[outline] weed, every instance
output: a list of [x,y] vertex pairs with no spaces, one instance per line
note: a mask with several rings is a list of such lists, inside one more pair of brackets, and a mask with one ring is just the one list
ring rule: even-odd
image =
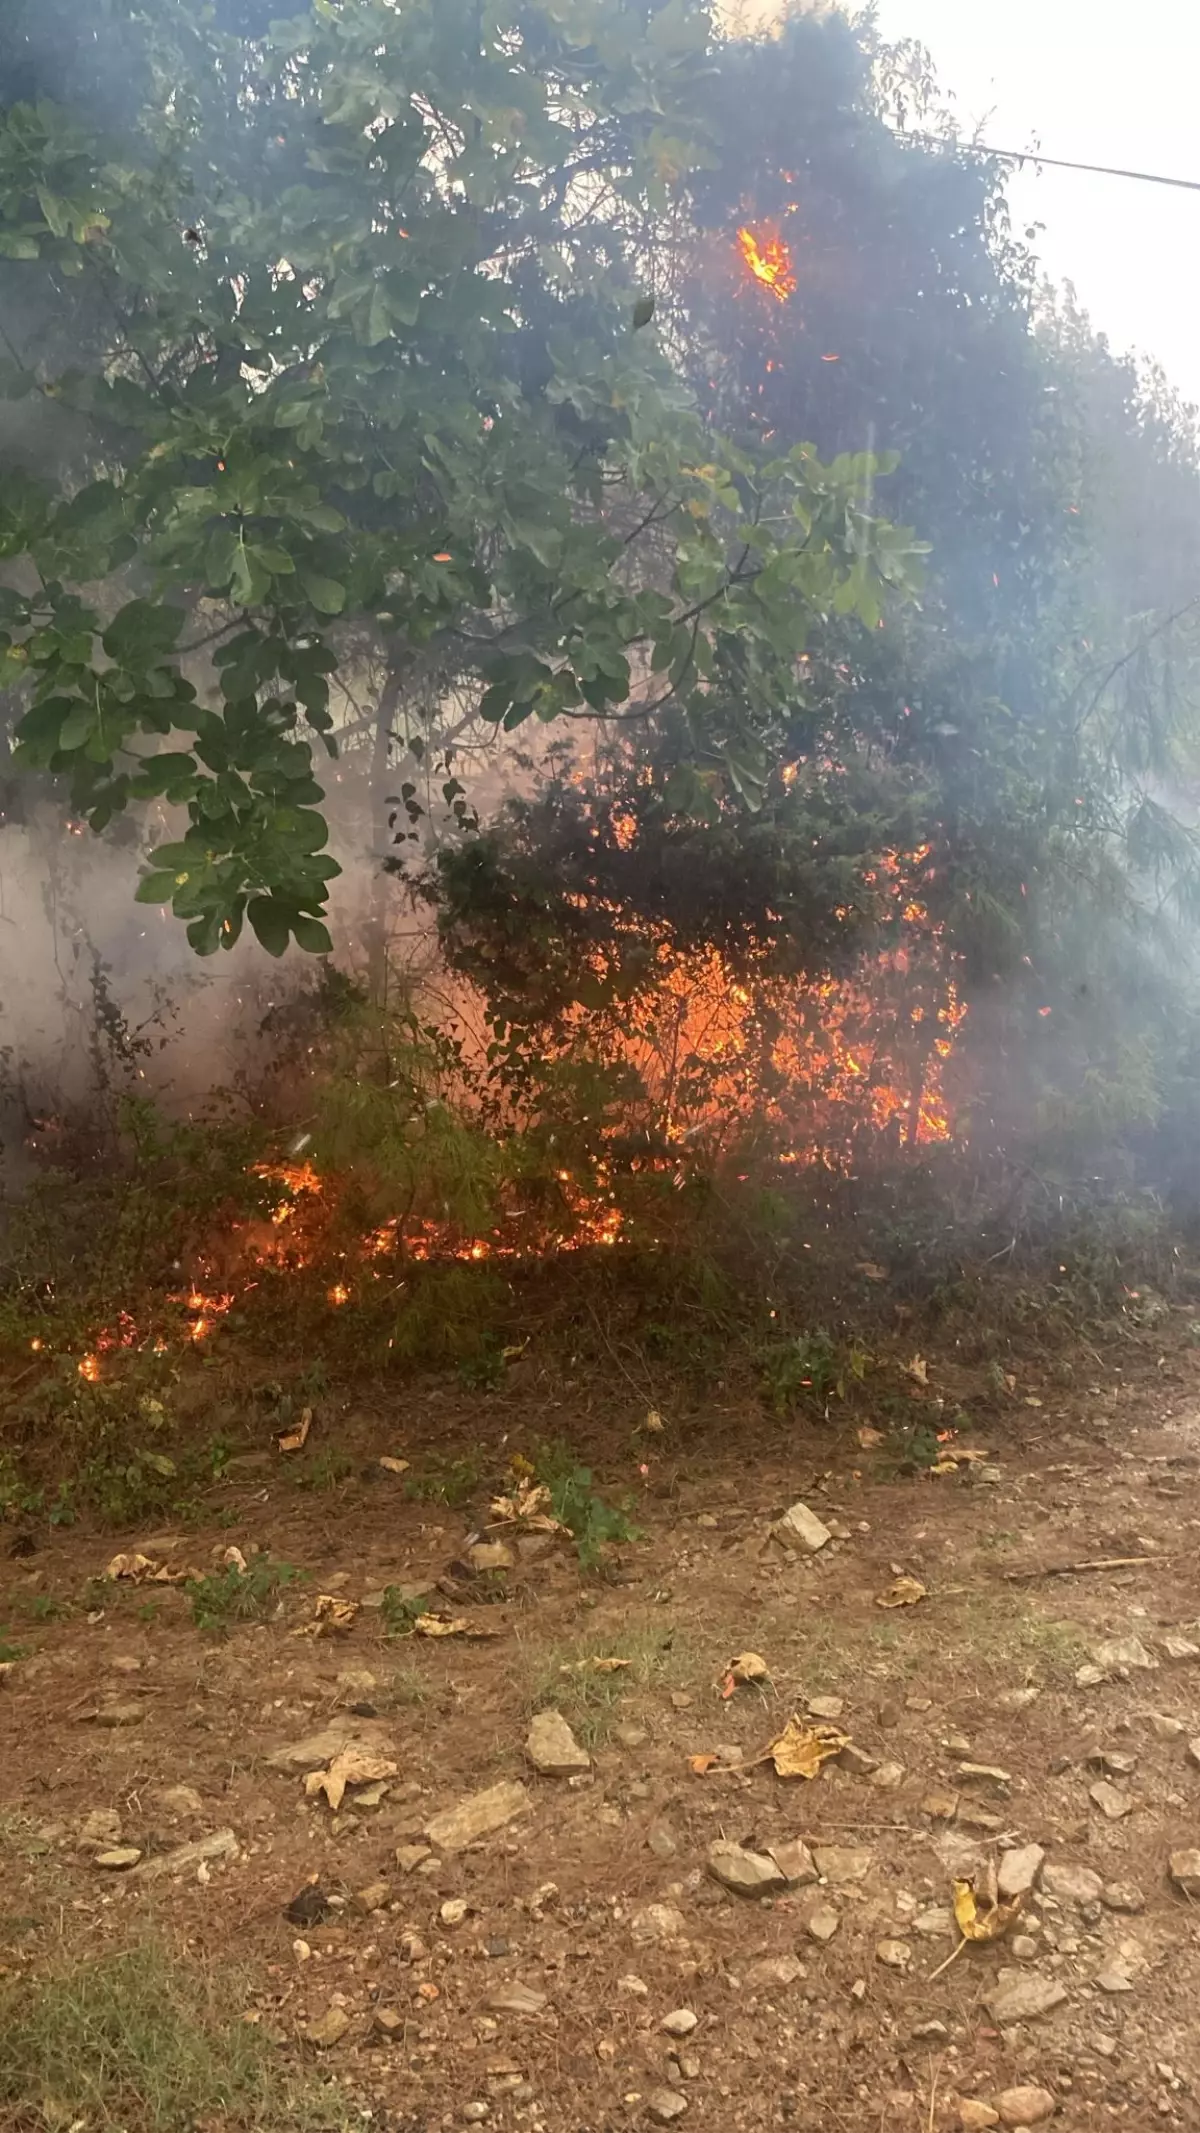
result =
[[478,1353],[464,1356],[458,1364],[456,1373],[460,1383],[467,1391],[494,1392],[499,1390],[504,1381],[506,1366],[503,1350],[497,1348],[482,1348]]
[[627,1504],[611,1504],[594,1491],[592,1469],[576,1464],[572,1455],[564,1446],[542,1445],[534,1462],[537,1477],[549,1490],[552,1513],[572,1535],[581,1567],[588,1572],[600,1567],[606,1545],[639,1540],[641,1532],[630,1520]]
[[419,1707],[428,1700],[428,1687],[423,1671],[413,1662],[393,1669],[389,1687],[390,1700],[395,1707]]
[[[601,1744],[611,1730],[619,1705],[627,1697],[660,1682],[665,1672],[678,1669],[680,1652],[669,1631],[656,1623],[607,1635],[596,1634],[544,1651],[531,1660],[526,1690],[529,1710],[554,1707],[565,1715],[582,1744],[590,1750]],[[622,1658],[628,1663],[617,1671],[598,1671],[591,1666],[593,1659]]]
[[303,1579],[306,1573],[286,1563],[272,1562],[264,1555],[252,1560],[244,1573],[235,1565],[206,1577],[187,1580],[184,1590],[190,1601],[194,1622],[201,1633],[224,1634],[236,1623],[263,1619],[274,1611],[280,1594],[287,1586]]
[[266,2037],[242,2018],[233,1984],[191,1962],[185,1967],[160,1946],[146,1945],[80,1962],[61,1961],[36,1975],[0,1977],[0,2099],[29,2129],[74,2121],[99,2133],[192,2133],[197,2126],[237,2126],[240,2133],[263,2133],[286,2125],[297,2133],[347,2127],[351,2114],[330,2095],[296,2088],[275,2066]]
[[405,1494],[411,1500],[440,1502],[451,1508],[461,1507],[477,1493],[483,1483],[483,1466],[477,1455],[466,1455],[453,1460],[432,1460],[419,1472],[410,1472],[405,1478]]
[[871,1361],[868,1352],[860,1343],[840,1344],[821,1328],[792,1338],[765,1343],[759,1352],[759,1368],[764,1390],[775,1413],[787,1416],[806,1404],[826,1414],[833,1398],[845,1399],[850,1384],[864,1380]]
[[296,1472],[295,1479],[299,1487],[316,1493],[333,1491],[354,1473],[355,1463],[352,1457],[342,1449],[330,1448],[317,1454]]
[[380,1611],[385,1637],[396,1638],[412,1635],[418,1619],[430,1610],[430,1602],[423,1596],[406,1596],[397,1587],[389,1585],[383,1592]]
[[9,1641],[5,1633],[0,1629],[0,1664],[14,1663],[25,1656],[25,1648]]

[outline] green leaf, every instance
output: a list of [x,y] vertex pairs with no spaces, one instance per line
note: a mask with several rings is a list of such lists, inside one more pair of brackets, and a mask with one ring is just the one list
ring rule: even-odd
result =
[[143,875],[135,892],[135,901],[142,904],[159,905],[173,901],[177,885],[176,874],[165,871],[153,871]]
[[281,957],[288,947],[293,920],[292,914],[286,911],[272,898],[257,896],[251,898],[247,906],[247,917],[256,936],[263,948],[274,957]]
[[322,613],[333,615],[340,614],[344,609],[346,598],[346,585],[307,569],[301,569],[300,582],[315,607]]
[[332,939],[326,927],[318,921],[305,915],[296,915],[291,922],[291,929],[299,947],[313,954],[328,954],[332,952]]
[[103,634],[103,648],[116,664],[137,669],[153,664],[176,645],[186,618],[181,608],[139,598],[129,602],[119,611]]

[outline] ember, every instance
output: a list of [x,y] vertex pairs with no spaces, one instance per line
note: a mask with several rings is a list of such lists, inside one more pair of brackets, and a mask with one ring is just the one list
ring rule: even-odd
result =
[[765,224],[757,231],[745,225],[738,229],[736,240],[741,257],[750,274],[780,302],[784,302],[796,291],[797,283],[790,250],[776,229]]

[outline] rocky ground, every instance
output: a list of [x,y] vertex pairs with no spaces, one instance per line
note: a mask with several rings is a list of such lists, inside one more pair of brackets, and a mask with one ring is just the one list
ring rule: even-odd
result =
[[[461,1509],[406,1494],[446,1413],[362,1413],[339,1429],[356,1471],[327,1490],[298,1490],[275,1449],[237,1459],[206,1501],[212,1519],[169,1534],[40,1533],[4,1565],[0,1619],[13,1658],[0,1685],[0,1967],[33,1980],[52,1949],[87,1952],[163,1935],[195,1964],[244,1965],[253,2019],[284,2056],[337,2080],[353,2110],[396,2133],[481,2124],[528,2133],[607,2133],[644,2123],[910,2133],[962,2126],[1194,2126],[1200,2119],[1200,1364],[1186,1353],[1133,1383],[1108,1370],[1066,1400],[1031,1377],[956,1439],[936,1470],[902,1475],[868,1427],[768,1433],[732,1412],[631,1436],[605,1479],[637,1489],[640,1538],[610,1552],[607,1576],[584,1574],[569,1543],[526,1518],[483,1531],[513,1448],[549,1423],[515,1393],[461,1405],[453,1426],[485,1443],[481,1487]],[[259,1620],[204,1635],[179,1583],[150,1581],[151,1568],[220,1570],[229,1547],[303,1569]],[[785,1736],[813,1777],[779,1775],[767,1748]],[[421,1632],[418,1595],[466,1630]],[[148,1561],[105,1579],[114,1548]]]

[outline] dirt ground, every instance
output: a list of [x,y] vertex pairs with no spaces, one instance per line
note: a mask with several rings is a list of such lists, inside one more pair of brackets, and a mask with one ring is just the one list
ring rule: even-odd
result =
[[[1168,1335],[1134,1372],[1092,1362],[1068,1397],[1031,1374],[999,1401],[931,1354],[928,1384],[980,1416],[953,1447],[988,1455],[913,1476],[846,1424],[777,1426],[718,1405],[647,1431],[635,1401],[598,1466],[598,1487],[634,1492],[641,1538],[613,1550],[607,1576],[586,1575],[562,1538],[509,1530],[515,1567],[474,1576],[463,1559],[513,1451],[552,1434],[587,1452],[589,1424],[514,1381],[499,1395],[391,1393],[348,1416],[317,1410],[312,1446],[350,1451],[353,1473],[304,1491],[269,1440],[236,1461],[205,1498],[210,1517],[172,1533],[45,1530],[0,1569],[0,1627],[22,1653],[0,1684],[0,1966],[33,1974],[53,1949],[92,1952],[155,1933],[249,1975],[249,2018],[392,2133],[481,2124],[536,2133],[602,2133],[684,2117],[697,2128],[784,2126],[845,2133],[1053,2121],[1066,2129],[1200,2124],[1200,1908],[1170,1879],[1169,1856],[1200,1841],[1200,1438],[1200,1354]],[[204,1637],[179,1586],[94,1583],[117,1548],[206,1569],[232,1544],[303,1569],[270,1618]],[[1003,1938],[957,1950],[951,1886],[1028,1845],[1034,1886]],[[760,1755],[794,1713],[840,1726],[852,1744],[813,1781],[780,1778]],[[745,1897],[715,1879],[709,1847],[727,1841],[759,1855],[799,1838],[816,1855],[787,1854],[793,1882]],[[396,1765],[373,1793],[352,1786],[337,1813],[303,1781],[341,1738]],[[459,1850],[429,1836],[443,1810],[505,1781],[525,1788],[510,1819]],[[469,1443],[481,1450],[478,1488],[458,1508],[405,1493],[431,1456]],[[590,1761],[573,1776],[539,1776],[526,1755],[532,1713],[558,1708]],[[422,1594],[490,1636],[407,1637],[387,1589]],[[834,1536],[811,1556],[772,1538],[772,1521],[802,1501]],[[362,1604],[343,1634],[303,1635],[319,1593]],[[728,1660],[752,1649],[770,1676],[722,1695]],[[901,1574],[927,1588],[916,1605],[877,1604]],[[1020,1985],[1046,2012],[1008,2020],[1004,1997]],[[1134,1567],[1046,1575],[1062,1564],[1137,1556]],[[216,1835],[217,1850],[151,1871],[182,1845]],[[321,1754],[302,1743],[334,1726]]]

